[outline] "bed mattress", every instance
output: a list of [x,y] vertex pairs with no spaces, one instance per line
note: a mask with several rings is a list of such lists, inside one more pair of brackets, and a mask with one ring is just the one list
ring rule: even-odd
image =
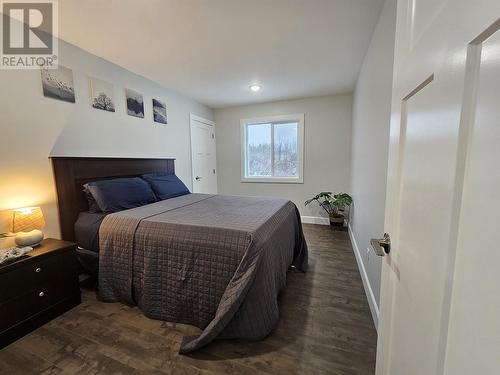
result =
[[76,222],[74,227],[75,231],[75,240],[78,246],[79,247],[89,251],[95,252],[99,252],[99,229],[102,222],[106,214],[101,212],[97,213],[87,212],[81,212]]

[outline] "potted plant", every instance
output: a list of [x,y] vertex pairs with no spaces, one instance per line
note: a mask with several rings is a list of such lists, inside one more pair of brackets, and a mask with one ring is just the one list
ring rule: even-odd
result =
[[322,192],[310,199],[305,202],[305,206],[315,201],[328,213],[330,221],[330,225],[335,226],[343,226],[345,218],[343,213],[344,213],[346,208],[352,204],[352,197],[346,193],[333,194],[330,192]]

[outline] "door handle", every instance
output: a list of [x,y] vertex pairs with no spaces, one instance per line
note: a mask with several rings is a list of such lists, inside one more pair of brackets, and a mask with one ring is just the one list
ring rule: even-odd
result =
[[389,234],[385,233],[382,239],[372,239],[371,238],[370,243],[376,254],[376,255],[381,256],[385,256],[385,254],[389,254],[390,252],[390,247],[391,243]]
[[202,178],[200,176],[196,176],[195,179],[197,181],[198,181]]

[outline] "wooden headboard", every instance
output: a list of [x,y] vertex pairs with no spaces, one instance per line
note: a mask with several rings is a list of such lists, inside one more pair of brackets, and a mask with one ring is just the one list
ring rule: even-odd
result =
[[88,203],[82,188],[84,184],[92,181],[124,177],[134,177],[149,173],[155,173],[159,172],[171,174],[175,174],[174,159],[155,159],[147,158],[143,159],[133,158],[105,158],[83,157],[51,157],[53,168],[57,192],[59,217],[61,234],[62,240],[74,241],[75,237],[74,230],[74,225],[78,217],[79,213],[88,210]]

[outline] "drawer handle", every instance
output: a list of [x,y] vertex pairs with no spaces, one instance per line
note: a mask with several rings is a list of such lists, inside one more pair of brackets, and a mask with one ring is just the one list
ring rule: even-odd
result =
[[45,294],[42,290],[39,294],[39,297],[43,297]]
[[37,268],[36,268],[35,272],[38,273],[39,273],[43,270],[39,267]]

